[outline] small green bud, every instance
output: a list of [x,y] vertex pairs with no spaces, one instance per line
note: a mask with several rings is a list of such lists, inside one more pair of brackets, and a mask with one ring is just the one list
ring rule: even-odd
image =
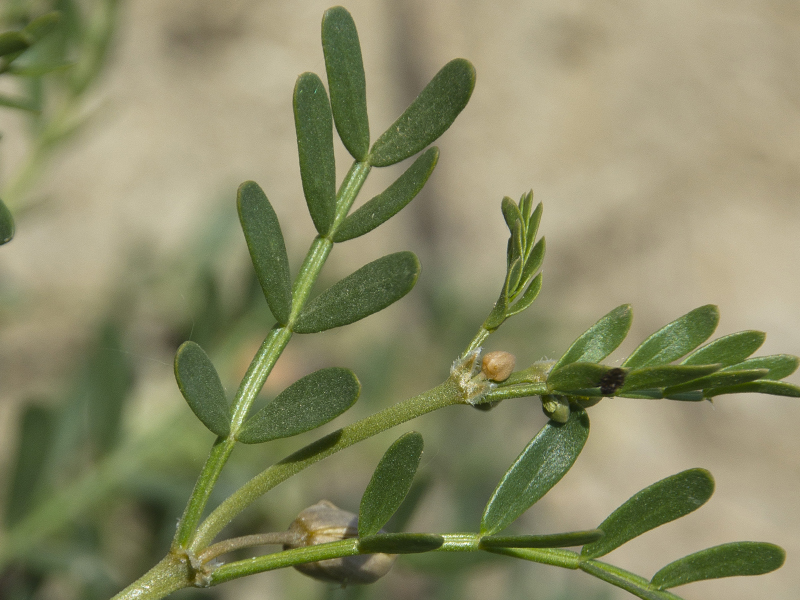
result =
[[[283,549],[291,549],[358,537],[358,517],[353,513],[343,510],[326,500],[322,500],[316,504],[302,511],[290,526],[288,531],[298,536],[298,541],[285,544]],[[318,580],[337,583],[344,585],[373,583],[386,574],[391,568],[397,555],[378,553],[343,557],[296,565],[295,568],[302,573]]]
[[541,396],[543,411],[550,419],[559,423],[565,423],[568,421],[570,414],[570,409],[568,401],[564,398],[560,396],[550,395]]

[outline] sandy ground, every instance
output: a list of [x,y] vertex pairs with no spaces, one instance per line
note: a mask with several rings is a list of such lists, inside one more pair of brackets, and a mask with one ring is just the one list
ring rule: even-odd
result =
[[[464,0],[370,2],[354,0],[348,4],[358,26],[365,60],[373,139],[390,124],[441,65],[457,55],[472,60],[479,76],[471,103],[439,144],[442,156],[427,192],[379,237],[341,249],[336,268],[344,274],[362,262],[365,251],[377,254],[408,247],[418,252],[429,276],[445,282],[454,294],[487,306],[493,301],[505,240],[498,207],[502,195],[516,197],[531,188],[545,207],[542,229],[548,240],[544,290],[536,308],[565,327],[564,343],[619,303],[632,302],[637,316],[630,340],[639,339],[693,307],[715,302],[723,314],[718,334],[753,328],[770,333],[760,354],[800,353],[800,242],[800,5],[789,0],[744,0],[732,2],[585,1],[496,2]],[[44,389],[69,363],[70,349],[81,342],[136,247],[147,247],[147,261],[165,261],[189,246],[198,227],[223,206],[233,209],[234,187],[247,178],[263,185],[283,222],[290,252],[299,257],[312,231],[302,206],[291,106],[293,81],[301,71],[325,71],[318,36],[324,2],[134,0],[123,5],[119,35],[108,72],[91,99],[101,109],[89,130],[57,157],[33,193],[48,198],[47,210],[33,211],[18,223],[18,239],[0,251],[0,272],[17,297],[29,298],[0,332],[4,448],[11,444],[9,423],[19,398]],[[626,497],[660,477],[698,465],[712,470],[719,486],[709,508],[613,556],[616,563],[646,574],[680,554],[734,539],[769,540],[787,548],[787,566],[772,576],[703,584],[679,590],[688,599],[794,598],[800,586],[800,474],[797,400],[768,397],[736,397],[697,407],[608,401],[595,409],[589,450],[549,499],[565,527],[576,512],[597,523]],[[17,123],[3,112],[3,171],[12,172],[21,142]],[[259,598],[258,585],[242,586],[238,598]],[[559,352],[533,344],[530,360]],[[343,151],[337,157],[342,175],[349,164]],[[393,178],[385,173],[374,191]]]

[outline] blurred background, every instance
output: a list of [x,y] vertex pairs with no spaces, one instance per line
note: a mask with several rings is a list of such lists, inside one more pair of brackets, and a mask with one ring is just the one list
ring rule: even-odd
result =
[[[29,98],[34,111],[0,107],[0,194],[17,218],[17,237],[0,251],[0,488],[4,491],[5,523],[0,543],[0,598],[51,600],[109,598],[163,556],[213,437],[189,413],[173,379],[172,360],[178,344],[191,338],[209,351],[231,395],[272,321],[253,274],[233,204],[238,183],[251,178],[264,188],[281,220],[294,273],[314,234],[301,191],[291,101],[294,80],[304,70],[325,74],[318,27],[327,2],[250,0],[2,0],[0,31],[21,28],[34,16],[59,8],[63,18],[37,51],[42,63],[72,65],[41,76],[0,76],[0,95]],[[750,328],[769,332],[760,354],[800,354],[800,243],[800,5],[790,0],[742,0],[738,2],[354,0],[347,4],[360,31],[373,140],[386,129],[446,61],[463,55],[478,69],[471,103],[439,142],[440,162],[423,193],[397,217],[370,235],[336,247],[318,289],[384,254],[406,248],[418,253],[424,269],[415,291],[390,309],[343,329],[293,339],[262,393],[267,400],[299,377],[323,366],[349,366],[363,380],[362,398],[348,414],[322,429],[322,434],[439,383],[488,313],[503,282],[506,234],[498,204],[505,194],[517,199],[531,187],[545,210],[540,232],[548,238],[543,291],[534,305],[489,340],[488,348],[513,351],[521,367],[544,357],[557,358],[579,334],[612,308],[628,301],[636,314],[631,334],[610,365],[658,328],[701,304],[718,303],[722,314],[718,335]],[[591,408],[592,436],[574,468],[552,492],[514,524],[508,533],[545,533],[593,527],[633,493],[661,478],[691,467],[708,468],[718,487],[708,506],[617,549],[608,560],[647,577],[681,555],[733,540],[771,541],[787,549],[786,566],[769,576],[698,583],[673,591],[688,599],[794,598],[800,585],[800,448],[797,399],[738,395],[699,405],[614,399]],[[427,442],[409,531],[476,531],[482,508],[505,469],[546,420],[536,399],[517,399],[486,413],[459,407],[439,412],[334,456],[274,490],[232,525],[230,535],[284,529],[299,511],[324,497],[353,512],[382,452],[402,431],[419,430]],[[263,574],[208,590],[183,590],[174,598],[437,598],[623,599],[631,596],[582,574],[489,556],[430,556],[401,559],[392,573],[371,587],[342,589],[310,580],[291,570]],[[265,467],[315,438],[320,432],[236,451],[211,505]],[[406,165],[372,172],[361,201],[384,189]],[[338,144],[337,169],[343,176],[351,162]]]

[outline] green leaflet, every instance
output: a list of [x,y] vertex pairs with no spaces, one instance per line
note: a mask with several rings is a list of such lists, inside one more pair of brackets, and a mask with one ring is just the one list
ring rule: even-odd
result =
[[469,101],[475,84],[475,69],[466,59],[453,59],[440,70],[406,110],[380,137],[373,145],[368,160],[373,166],[382,167],[397,163],[417,153],[433,142],[447,130]]
[[584,362],[595,363],[604,359],[620,345],[627,335],[631,325],[633,315],[630,305],[626,304],[614,309],[599,320],[576,340],[562,357],[556,363],[553,367],[553,371],[568,364],[576,362]]
[[0,199],[0,245],[7,243],[13,238],[15,231],[15,226],[13,218],[10,212],[4,203]]
[[336,283],[309,302],[294,323],[293,330],[298,333],[314,333],[349,324],[364,318],[387,307],[404,296],[413,288],[420,271],[418,258],[412,252],[399,252],[385,256],[370,263]]
[[719,364],[725,367],[741,362],[754,353],[764,342],[766,334],[762,332],[749,330],[731,334],[720,338],[699,348],[687,356],[680,364],[685,365]]
[[39,495],[43,491],[48,460],[52,453],[56,416],[52,408],[38,405],[25,406],[20,425],[13,474],[7,484],[4,521],[10,528],[23,518],[35,505],[41,499]]
[[752,369],[739,371],[719,372],[684,383],[668,387],[664,391],[665,396],[697,390],[712,390],[716,388],[740,384],[758,380],[768,373],[768,369]]
[[730,366],[722,370],[725,371],[735,371],[755,369],[768,369],[768,373],[762,378],[769,380],[779,380],[789,376],[798,368],[799,358],[791,355],[779,354],[752,358]]
[[756,393],[792,397],[800,397],[800,387],[786,382],[766,380],[760,380],[747,383],[723,387],[716,388],[706,393],[706,397],[715,397],[719,395],[745,393]]
[[584,546],[581,553],[582,558],[591,559],[603,556],[630,540],[648,531],[692,512],[704,504],[714,492],[714,481],[709,472],[703,469],[690,469],[661,480],[638,492],[606,518],[597,528],[605,532],[605,537],[598,541]]
[[[542,273],[539,273],[531,282],[530,284],[522,295],[511,307],[506,309],[505,316],[510,317],[521,312],[530,306],[534,302],[541,290],[542,284]],[[539,241],[543,242],[544,238]],[[525,277],[523,272],[523,279]]]
[[597,541],[603,537],[603,532],[599,530],[587,530],[554,534],[538,535],[498,536],[486,536],[481,538],[480,542],[481,548],[553,548],[579,546]]
[[255,444],[292,436],[314,429],[330,421],[350,408],[358,398],[361,387],[356,375],[348,369],[335,367],[318,370],[295,382],[283,391],[271,402],[246,421],[236,436],[237,441],[248,444]]
[[672,365],[646,367],[630,371],[627,375],[623,385],[619,390],[619,394],[625,394],[643,390],[673,386],[697,379],[713,373],[719,369],[719,365],[700,365],[694,366]]
[[358,543],[359,551],[364,554],[375,553],[402,554],[408,554],[428,552],[440,548],[444,542],[442,535],[421,533],[385,533],[371,535],[360,538]]
[[432,147],[418,157],[412,165],[391,185],[383,192],[370,200],[351,214],[347,218],[337,230],[333,237],[333,242],[343,242],[363,235],[374,229],[392,217],[413,200],[425,184],[437,164],[439,153],[438,148]]
[[498,484],[483,513],[480,531],[482,535],[491,535],[505,528],[547,493],[566,473],[573,465],[584,445],[589,433],[589,419],[584,410],[576,410],[571,413],[567,422],[563,424],[547,423],[514,462]]
[[288,259],[285,243],[277,216],[263,190],[255,182],[247,181],[240,186],[237,195],[237,206],[241,224],[256,274],[271,312],[280,325],[284,325],[288,322],[291,310],[292,296]]
[[365,78],[360,44],[355,24],[349,12],[340,5],[325,11],[322,22],[322,42],[329,88],[332,112],[337,131],[345,147],[357,161],[365,161],[368,155],[370,138],[366,99]]
[[399,507],[410,490],[423,450],[423,439],[419,433],[409,432],[396,440],[383,456],[374,472],[361,500],[358,524],[358,536],[362,537],[377,534]]
[[218,375],[210,359],[202,348],[194,342],[188,341],[179,347],[175,357],[174,366],[176,379],[181,392],[192,410],[201,422],[213,433],[221,437],[227,437],[230,431],[230,412],[226,395]]
[[331,109],[325,89],[319,77],[313,73],[306,72],[299,76],[295,86],[293,102],[300,168],[303,190],[311,217],[317,230],[320,235],[327,235],[333,223],[335,214],[336,194],[336,179],[333,139],[333,125]]
[[783,549],[773,544],[760,542],[733,542],[706,549],[684,557],[669,564],[657,572],[651,580],[652,585],[663,590],[697,581],[736,576],[760,575],[776,570],[784,564],[785,554]]
[[713,305],[705,305],[692,311],[670,323],[652,335],[637,348],[633,352],[621,366],[635,368],[663,365],[671,362],[683,356],[697,347],[712,335],[719,321],[719,312],[717,307]]

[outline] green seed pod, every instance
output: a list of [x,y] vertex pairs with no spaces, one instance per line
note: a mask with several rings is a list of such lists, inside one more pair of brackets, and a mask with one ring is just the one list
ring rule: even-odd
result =
[[489,380],[497,382],[505,381],[513,372],[515,365],[515,359],[514,355],[504,351],[493,351],[484,355],[482,359],[482,372]]
[[[343,510],[326,500],[322,500],[316,504],[302,511],[289,527],[290,532],[298,535],[298,541],[283,545],[285,549],[303,547],[358,537],[358,517],[353,513]],[[294,566],[299,572],[319,580],[343,584],[365,584],[375,582],[390,570],[396,558],[394,554],[374,553],[330,559]]]

